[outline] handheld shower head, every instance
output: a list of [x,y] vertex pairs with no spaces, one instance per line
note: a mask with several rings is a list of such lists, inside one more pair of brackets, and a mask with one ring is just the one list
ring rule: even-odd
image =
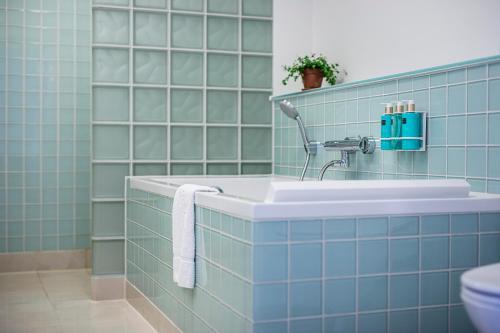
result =
[[282,111],[290,118],[296,120],[297,117],[299,117],[299,114],[297,110],[294,106],[293,104],[286,100],[282,100],[279,105]]

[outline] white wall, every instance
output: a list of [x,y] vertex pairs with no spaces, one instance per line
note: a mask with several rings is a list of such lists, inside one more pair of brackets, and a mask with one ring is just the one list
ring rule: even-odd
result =
[[273,17],[274,15],[273,32],[273,87],[275,95],[293,91],[299,91],[302,87],[302,83],[298,81],[296,84],[292,80],[286,87],[280,83],[285,76],[282,66],[291,64],[296,57],[306,54],[311,52],[312,48],[313,35],[312,28],[313,9],[312,0],[274,0]]
[[[398,73],[482,57],[500,54],[500,0],[318,0],[302,1],[306,3],[312,17],[308,20],[303,18],[310,14],[301,6],[290,6],[288,4],[300,1],[275,0],[275,67],[292,58],[278,56],[287,50],[278,39],[282,39],[286,27],[292,24],[283,20],[285,15],[295,17],[304,29],[291,28],[290,33],[300,31],[297,36],[285,36],[296,44],[303,43],[303,47],[295,46],[296,52],[305,51],[323,53],[333,62],[339,62],[349,73],[345,81],[358,80]],[[291,91],[280,86],[275,74],[275,92]],[[304,37],[310,20],[312,26],[310,35],[311,41]]]

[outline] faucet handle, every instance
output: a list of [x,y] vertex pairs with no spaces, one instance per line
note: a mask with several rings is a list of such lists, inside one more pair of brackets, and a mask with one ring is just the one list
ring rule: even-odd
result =
[[376,146],[376,142],[374,138],[372,137],[364,137],[362,138],[361,138],[359,146],[360,149],[363,154],[372,154],[375,150]]

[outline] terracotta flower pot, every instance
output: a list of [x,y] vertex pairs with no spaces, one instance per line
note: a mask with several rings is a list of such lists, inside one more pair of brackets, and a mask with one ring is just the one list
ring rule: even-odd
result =
[[322,86],[322,82],[324,77],[323,72],[319,69],[305,69],[303,73],[302,72],[302,77],[304,88],[303,90],[306,90],[318,88]]

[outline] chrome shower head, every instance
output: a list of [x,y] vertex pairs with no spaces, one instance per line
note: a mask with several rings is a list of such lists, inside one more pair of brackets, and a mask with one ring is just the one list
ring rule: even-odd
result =
[[286,100],[282,100],[279,105],[282,111],[290,118],[296,120],[299,115],[298,111],[297,110],[294,106],[293,104]]

